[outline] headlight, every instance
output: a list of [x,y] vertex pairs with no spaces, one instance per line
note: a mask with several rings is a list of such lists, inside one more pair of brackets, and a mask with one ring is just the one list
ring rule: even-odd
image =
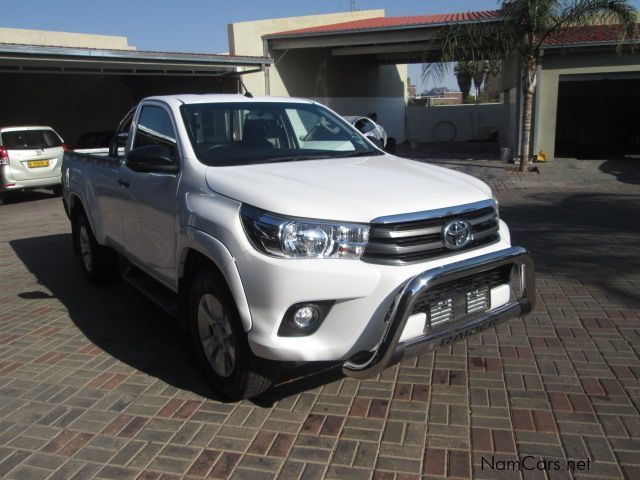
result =
[[288,258],[360,258],[368,241],[369,225],[343,224],[335,222],[290,218],[263,211],[248,205],[242,205],[240,212],[243,225],[249,239],[255,248],[263,253],[273,256]]

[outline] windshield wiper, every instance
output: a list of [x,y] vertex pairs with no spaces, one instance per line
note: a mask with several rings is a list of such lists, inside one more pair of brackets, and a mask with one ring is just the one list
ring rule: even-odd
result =
[[294,155],[296,156],[291,156],[273,157],[264,159],[265,162],[284,162],[306,160],[313,160],[335,158],[329,155]]
[[371,156],[377,155],[378,153],[374,151],[366,151],[362,152],[347,152],[344,154],[336,158],[358,157]]

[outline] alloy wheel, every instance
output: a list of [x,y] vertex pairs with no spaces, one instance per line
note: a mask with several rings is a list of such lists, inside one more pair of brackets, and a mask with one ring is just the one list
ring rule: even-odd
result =
[[214,295],[209,293],[204,293],[200,299],[198,306],[197,315],[199,336],[206,357],[211,367],[218,376],[225,378],[229,377],[232,373],[234,369],[236,361],[236,348],[233,336],[233,331],[228,317],[222,305]]

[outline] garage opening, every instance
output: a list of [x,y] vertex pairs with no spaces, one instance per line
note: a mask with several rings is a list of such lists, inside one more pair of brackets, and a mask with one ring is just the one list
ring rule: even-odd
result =
[[[270,58],[191,53],[141,51],[130,48],[114,49],[108,41],[108,48],[69,46],[53,46],[0,43],[0,127],[41,125],[53,127],[71,148],[78,146],[80,137],[105,141],[129,109],[143,98],[149,96],[182,93],[238,93],[241,88],[241,76],[247,73],[263,71],[272,62]],[[77,38],[70,34],[61,34],[66,40],[71,35],[74,44],[86,42],[86,35]],[[109,144],[104,145],[81,145],[82,148],[103,148]]]
[[577,75],[561,76],[559,84],[556,135],[556,157],[571,157],[587,159],[606,158],[617,158],[640,154],[640,73],[625,74]]
[[146,96],[179,93],[237,93],[237,79],[233,77],[222,77],[204,76],[200,77],[182,76],[66,74],[26,73],[0,73],[0,122],[2,127],[18,125],[44,125],[53,127],[71,148],[76,146],[81,136],[91,133],[110,132],[133,105]]

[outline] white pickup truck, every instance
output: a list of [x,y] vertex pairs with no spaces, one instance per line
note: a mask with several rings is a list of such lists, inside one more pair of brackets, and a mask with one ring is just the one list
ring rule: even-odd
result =
[[487,184],[465,174],[386,154],[334,112],[313,101],[289,98],[250,98],[239,95],[176,95],[145,98],[118,126],[108,157],[66,152],[62,172],[65,208],[72,223],[73,245],[88,281],[95,283],[111,278],[117,264],[125,279],[179,319],[191,338],[206,377],[219,392],[231,399],[254,397],[270,386],[274,365],[335,361],[348,377],[371,378],[401,358],[451,343],[495,325],[499,321],[530,312],[535,296],[533,261],[525,249],[511,246],[508,228],[498,217],[498,206]]

